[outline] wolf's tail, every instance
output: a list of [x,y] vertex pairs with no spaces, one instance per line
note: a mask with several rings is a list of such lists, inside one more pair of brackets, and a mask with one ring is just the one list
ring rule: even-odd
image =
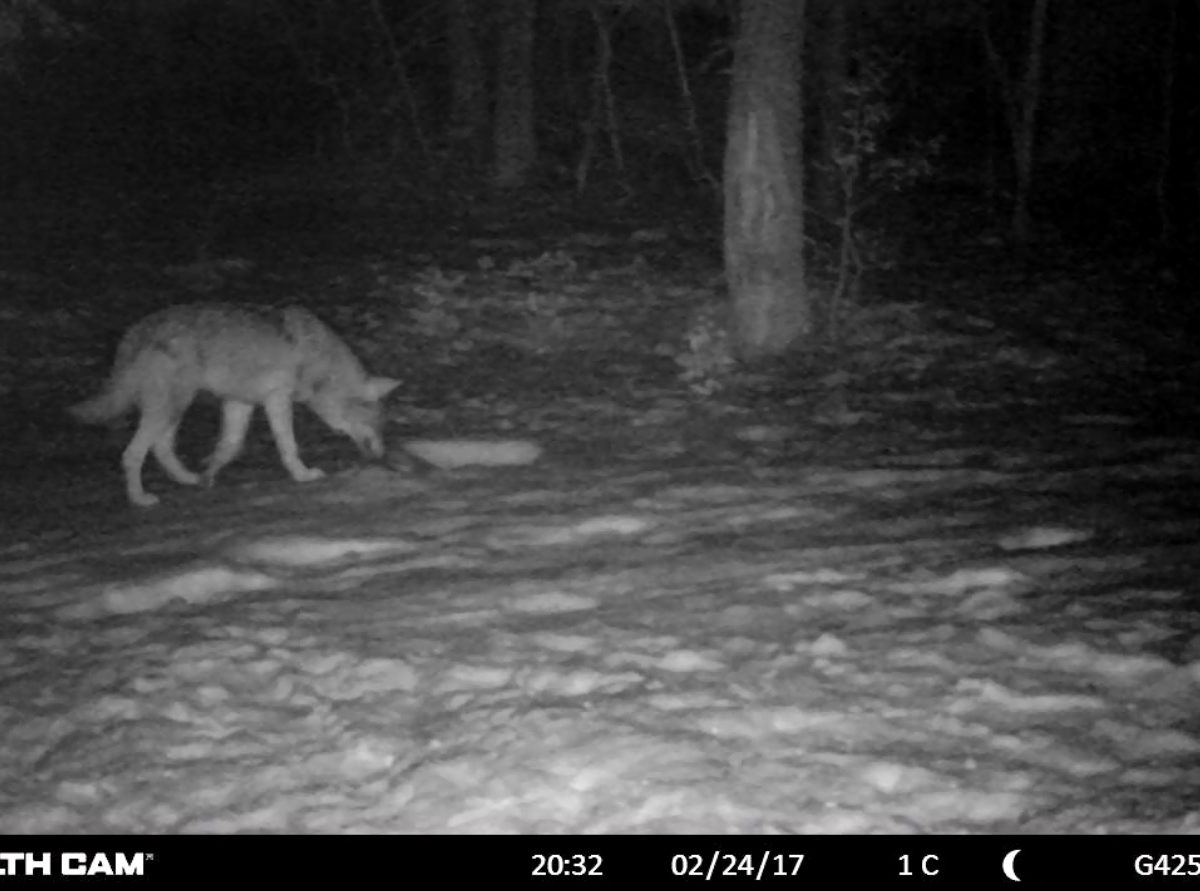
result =
[[112,422],[125,414],[133,407],[136,396],[136,387],[129,373],[114,372],[100,393],[89,399],[67,408],[67,412],[78,421],[90,424],[104,424]]

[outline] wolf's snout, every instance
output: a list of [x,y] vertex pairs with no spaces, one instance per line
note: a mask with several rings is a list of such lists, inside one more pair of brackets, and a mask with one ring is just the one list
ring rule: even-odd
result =
[[363,456],[372,459],[382,459],[385,454],[385,447],[381,436],[377,434],[363,434],[355,438],[356,443]]

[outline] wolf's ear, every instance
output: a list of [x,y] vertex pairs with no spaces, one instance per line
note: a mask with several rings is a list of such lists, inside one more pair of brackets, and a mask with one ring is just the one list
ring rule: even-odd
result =
[[369,399],[373,401],[378,401],[383,399],[400,384],[400,380],[384,377],[373,377],[368,379],[366,386],[366,392]]

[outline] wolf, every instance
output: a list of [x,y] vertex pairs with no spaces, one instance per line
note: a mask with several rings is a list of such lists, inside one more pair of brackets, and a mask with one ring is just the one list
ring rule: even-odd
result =
[[[153,313],[132,326],[121,338],[108,382],[100,394],[67,409],[74,418],[85,423],[110,423],[136,407],[140,415],[138,426],[121,459],[128,499],[134,506],[151,507],[160,500],[143,489],[142,468],[150,451],[168,475],[180,484],[212,486],[218,472],[233,460],[241,450],[256,406],[263,406],[283,465],[297,483],[320,479],[325,473],[301,461],[293,429],[293,402],[306,403],[330,428],[351,438],[368,458],[382,458],[385,450],[382,435],[382,400],[399,384],[397,380],[369,375],[347,344],[307,309],[295,305],[276,310],[221,303],[178,305]],[[219,440],[200,475],[186,468],[175,452],[176,433],[184,413],[201,390],[212,394],[222,401],[222,426]]]

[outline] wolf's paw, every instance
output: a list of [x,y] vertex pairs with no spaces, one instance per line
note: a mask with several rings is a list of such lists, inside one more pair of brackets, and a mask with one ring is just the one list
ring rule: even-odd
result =
[[157,505],[160,501],[159,497],[149,493],[143,492],[138,493],[129,493],[129,500],[135,506],[142,508],[148,508]]
[[312,482],[324,478],[326,474],[323,470],[316,468],[303,467],[292,470],[292,476],[295,481],[301,483]]

